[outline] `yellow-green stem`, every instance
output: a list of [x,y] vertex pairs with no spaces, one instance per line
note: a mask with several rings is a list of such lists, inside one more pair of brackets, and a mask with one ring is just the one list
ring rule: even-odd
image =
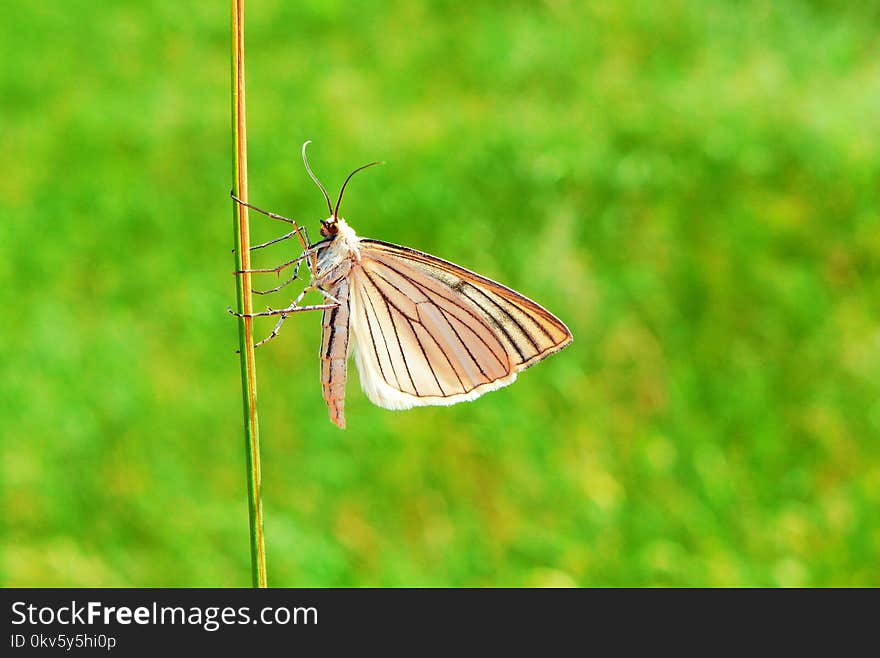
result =
[[[237,309],[241,316],[239,320],[239,342],[244,420],[252,581],[254,587],[267,587],[266,566],[261,496],[261,477],[256,385],[256,373],[252,319],[246,315],[252,314],[251,275],[245,271],[250,269],[248,208],[232,201],[234,224],[236,270],[244,273],[236,277]],[[238,199],[247,200],[247,168],[244,51],[244,0],[232,0],[232,83],[233,190]]]

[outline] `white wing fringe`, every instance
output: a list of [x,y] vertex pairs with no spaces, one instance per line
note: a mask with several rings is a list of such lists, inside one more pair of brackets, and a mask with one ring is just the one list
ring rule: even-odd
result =
[[517,373],[516,370],[505,377],[479,385],[469,392],[446,396],[425,396],[417,397],[400,391],[388,385],[378,374],[376,368],[364,365],[360,351],[354,348],[354,356],[362,389],[370,401],[377,406],[390,410],[403,410],[421,406],[448,406],[461,402],[474,400],[486,393],[506,386],[516,381]]

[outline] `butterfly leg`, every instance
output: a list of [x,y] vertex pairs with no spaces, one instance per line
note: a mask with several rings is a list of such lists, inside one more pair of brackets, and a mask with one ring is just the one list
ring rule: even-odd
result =
[[256,268],[244,270],[236,270],[233,274],[252,273],[273,273],[280,274],[280,272],[290,266],[298,263],[314,254],[316,250],[312,248],[306,250],[300,255],[273,268]]
[[[287,308],[281,309],[267,309],[267,311],[248,314],[240,314],[234,311],[230,308],[227,309],[229,313],[238,317],[255,317],[280,316],[278,321],[270,336],[256,343],[255,347],[259,346],[277,336],[283,323],[286,319],[288,315],[298,312],[317,310],[325,310],[334,308],[340,305],[339,300],[319,286],[312,284],[304,288],[301,292],[291,303]],[[303,306],[298,305],[310,290],[317,290],[327,299],[332,303],[322,304],[315,304]]]
[[244,201],[239,198],[232,192],[230,192],[230,197],[239,204],[273,219],[287,223],[293,227],[292,235],[296,235],[304,249],[310,248],[311,244],[304,227],[300,227],[295,221],[275,213],[263,210]]
[[[248,314],[240,314],[234,311],[229,306],[227,309],[229,313],[238,317],[261,317],[288,314],[304,311],[319,310],[323,310],[339,306],[340,302],[334,297],[315,284],[310,284],[304,288],[298,296],[291,302],[289,306],[283,309],[275,309],[269,308],[265,311]],[[302,306],[298,305],[310,290],[317,290],[326,296],[332,302],[328,304],[317,304]]]
[[255,343],[254,348],[259,347],[273,339],[278,335],[283,324],[287,317],[293,313],[317,310],[323,310],[335,308],[338,304],[324,304],[301,306],[297,306],[295,303],[284,309],[268,309],[267,311],[248,314],[240,314],[229,308],[227,310],[230,314],[239,317],[257,317],[280,316],[278,321],[269,336]]
[[301,263],[299,261],[295,266],[292,275],[277,286],[267,290],[260,290],[252,289],[253,294],[264,295],[279,291],[297,279]]
[[[267,290],[260,290],[252,289],[252,293],[261,295],[268,294],[279,291],[297,279],[300,267],[303,260],[309,258],[317,252],[316,248],[312,247],[303,251],[301,255],[274,268],[258,268],[246,270],[239,270],[234,273],[239,274],[246,272],[251,273],[267,273],[274,272],[280,275],[281,271],[292,264],[295,264],[292,276],[287,279],[277,286]],[[252,249],[262,247],[272,243],[286,239],[292,234],[286,236],[252,247]]]
[[[297,279],[302,261],[300,259],[295,265],[292,275],[275,287],[267,290],[260,290],[252,289],[253,294],[264,295],[279,291]],[[312,254],[304,253],[303,256],[307,257]]]
[[339,304],[315,304],[317,305],[296,306],[292,306],[282,309],[272,309],[270,308],[265,311],[247,314],[242,314],[235,311],[230,307],[226,308],[228,313],[236,317],[242,318],[267,317],[271,316],[288,315],[298,312],[321,310],[336,308]]
[[298,307],[299,304],[308,292],[314,290],[320,293],[323,297],[331,302],[329,305],[312,305],[317,309],[318,307],[323,308],[326,306],[330,308],[338,306],[341,302],[318,284],[312,283],[301,291],[301,292],[290,305],[291,308],[309,308],[307,307]]
[[326,299],[332,302],[331,308],[337,306],[341,304],[340,300],[335,297],[328,291],[323,288],[319,285],[314,285],[310,287],[317,291]]
[[310,239],[306,227],[303,226],[293,230],[281,236],[257,245],[252,245],[248,248],[252,251],[266,247],[276,243],[290,239],[291,237],[298,236],[300,231],[305,238],[306,244],[311,245]]
[[271,212],[263,210],[239,198],[232,192],[230,192],[230,197],[239,204],[271,218],[296,226],[296,222],[293,220]]
[[288,315],[282,314],[279,319],[272,331],[267,337],[255,343],[254,347],[255,349],[259,347],[273,339],[279,334],[281,327],[285,320],[287,319]]
[[292,230],[284,235],[262,243],[256,245],[252,245],[248,248],[252,251],[259,249],[264,248],[273,244],[284,241],[288,239],[297,235],[297,230]]

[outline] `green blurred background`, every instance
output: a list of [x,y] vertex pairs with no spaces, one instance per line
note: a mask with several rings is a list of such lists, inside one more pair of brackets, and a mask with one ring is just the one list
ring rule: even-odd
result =
[[[258,354],[269,583],[281,586],[686,586],[880,586],[880,285],[880,64],[877,2],[409,2],[247,1],[250,200],[302,220],[316,233],[327,209],[299,162],[299,145],[312,138],[311,165],[333,192],[352,168],[377,158],[389,164],[358,176],[348,189],[342,213],[361,234],[423,249],[500,280],[545,304],[570,326],[574,345],[523,374],[516,385],[454,407],[388,413],[369,404],[353,376],[348,389],[348,431],[338,431],[327,419],[318,381],[319,316],[292,317],[279,339]],[[224,310],[234,302],[229,111],[229,3],[70,2],[3,3],[0,80],[3,158],[0,237],[2,502],[0,583],[9,586],[248,586],[250,579],[236,322]],[[255,241],[280,235],[284,226],[252,214]],[[288,243],[259,254],[256,263],[271,266],[295,253]]]

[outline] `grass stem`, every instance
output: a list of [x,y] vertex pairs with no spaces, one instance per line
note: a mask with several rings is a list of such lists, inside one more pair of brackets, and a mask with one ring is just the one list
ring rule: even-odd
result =
[[[257,409],[256,372],[253,333],[253,318],[239,317],[239,346],[243,402],[251,559],[252,582],[254,587],[267,587],[266,565],[261,495],[259,432]],[[244,40],[244,0],[231,0],[232,51],[231,82],[232,98],[233,193],[240,199],[247,201],[247,157]],[[236,277],[237,313],[246,315],[252,313],[251,275],[245,271],[251,270],[248,208],[232,201],[233,208],[236,270],[246,272]]]

